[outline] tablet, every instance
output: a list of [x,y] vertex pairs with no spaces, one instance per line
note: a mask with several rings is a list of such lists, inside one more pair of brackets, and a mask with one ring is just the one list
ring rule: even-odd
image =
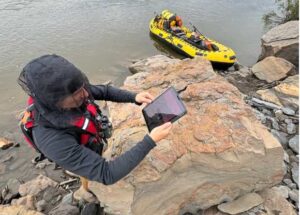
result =
[[142,112],[148,128],[149,132],[154,128],[163,124],[167,122],[174,122],[180,118],[187,113],[187,111],[185,107],[176,90],[172,87],[170,87],[159,96],[153,100],[153,101],[143,108]]

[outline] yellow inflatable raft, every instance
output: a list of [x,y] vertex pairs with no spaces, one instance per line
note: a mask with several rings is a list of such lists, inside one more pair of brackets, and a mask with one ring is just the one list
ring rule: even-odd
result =
[[226,69],[233,65],[236,61],[236,57],[234,51],[230,48],[225,46],[220,43],[209,38],[205,36],[197,30],[197,28],[193,26],[193,31],[183,25],[180,17],[174,14],[167,10],[163,10],[161,14],[152,19],[149,26],[151,34],[156,38],[165,43],[169,45],[178,52],[182,54],[192,58],[196,56],[202,56],[212,62],[212,64],[215,68],[219,68]]

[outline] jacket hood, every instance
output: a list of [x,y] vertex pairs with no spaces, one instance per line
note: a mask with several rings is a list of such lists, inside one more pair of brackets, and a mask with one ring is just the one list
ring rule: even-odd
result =
[[19,77],[18,82],[25,92],[34,99],[36,108],[41,115],[55,126],[63,127],[67,127],[71,119],[82,114],[81,108],[69,110],[63,110],[57,105],[59,101],[70,95],[83,86],[89,91],[89,83],[87,77],[77,68],[63,57],[56,55],[44,55],[29,62],[23,69]]

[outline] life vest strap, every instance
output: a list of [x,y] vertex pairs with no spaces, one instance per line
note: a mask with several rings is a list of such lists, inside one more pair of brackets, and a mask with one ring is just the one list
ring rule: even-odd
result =
[[[98,117],[101,116],[101,111],[99,110],[97,105],[92,103],[88,103],[86,109],[87,107],[88,117],[83,116],[70,123],[71,128],[65,130],[75,131],[75,132],[80,134],[80,144],[88,146],[93,144],[100,145],[103,143],[102,138],[99,136],[101,127],[101,121],[97,120]],[[28,106],[25,111],[20,123],[21,129],[25,137],[25,139],[32,147],[36,149],[36,151],[40,153],[34,142],[32,134],[32,130],[35,125],[34,114],[34,99],[31,97],[29,97],[27,102]],[[99,148],[98,146],[94,147]],[[102,145],[100,148],[103,148]]]

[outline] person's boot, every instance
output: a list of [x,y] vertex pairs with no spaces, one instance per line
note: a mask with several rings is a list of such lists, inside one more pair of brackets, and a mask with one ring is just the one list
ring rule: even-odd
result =
[[80,201],[81,199],[85,201],[86,202],[98,202],[98,200],[96,196],[90,190],[89,192],[88,185],[88,180],[82,177],[80,177],[81,181],[81,187],[77,190],[74,192],[73,196],[75,200]]

